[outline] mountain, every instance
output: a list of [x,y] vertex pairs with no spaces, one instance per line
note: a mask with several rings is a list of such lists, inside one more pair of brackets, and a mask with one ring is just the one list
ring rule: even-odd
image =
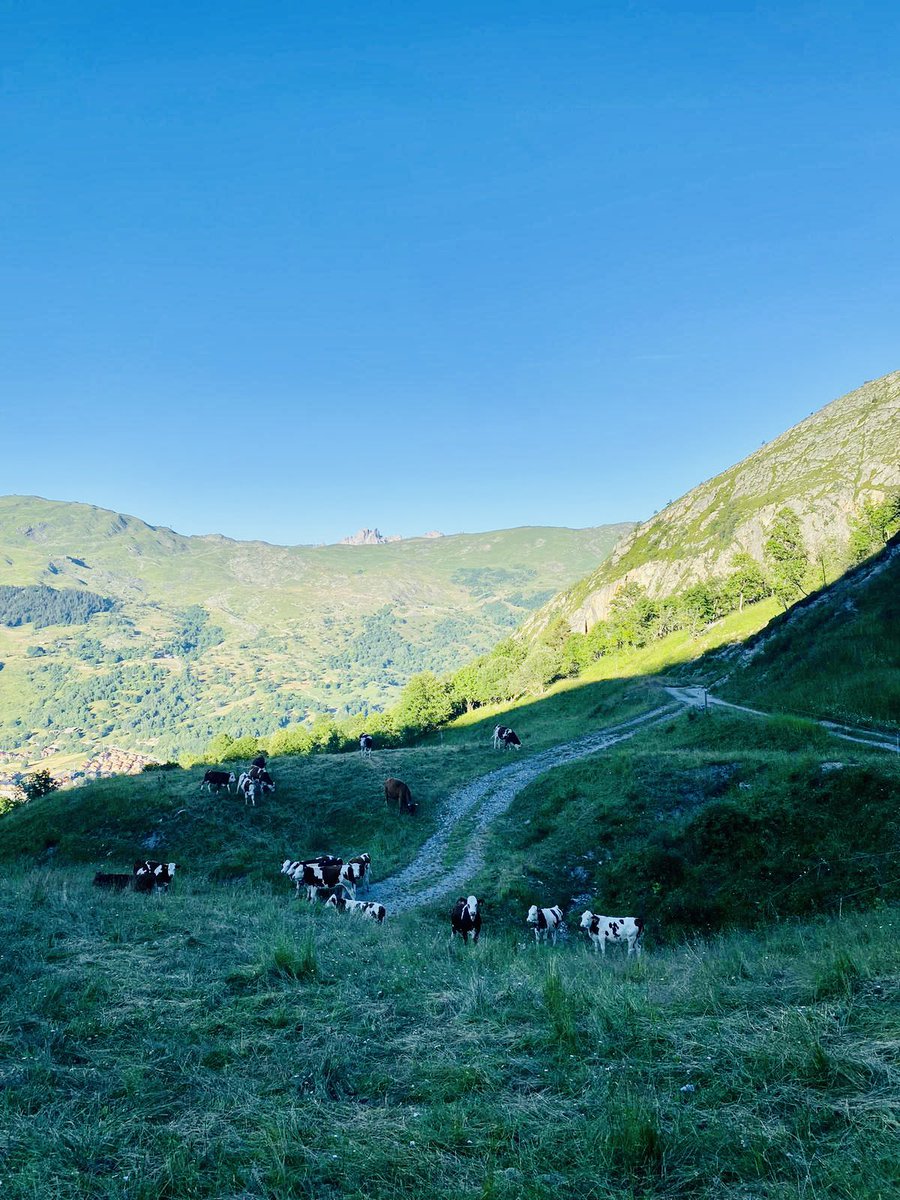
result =
[[529,623],[533,631],[562,616],[574,631],[585,631],[608,616],[614,595],[626,583],[636,583],[657,599],[677,593],[695,583],[726,574],[735,553],[743,552],[760,561],[766,532],[776,512],[787,506],[796,512],[807,545],[824,572],[834,577],[842,566],[841,556],[850,536],[850,522],[865,498],[879,498],[900,485],[900,372],[894,372],[836,400],[729,469],[697,487],[634,530],[620,542],[613,554],[590,574],[556,598]]
[[361,528],[354,534],[342,539],[339,544],[344,545],[381,545],[402,540],[401,538],[395,535],[391,536],[382,535],[378,528]]
[[92,752],[102,744],[161,754],[196,748],[217,732],[264,732],[320,712],[352,713],[388,704],[411,675],[424,669],[445,670],[489,648],[552,595],[607,555],[630,524],[585,529],[529,528],[411,539],[376,545],[292,547],[237,541],[218,535],[187,537],[129,516],[87,505],[11,496],[0,500],[0,749],[27,747],[31,759],[39,751]]

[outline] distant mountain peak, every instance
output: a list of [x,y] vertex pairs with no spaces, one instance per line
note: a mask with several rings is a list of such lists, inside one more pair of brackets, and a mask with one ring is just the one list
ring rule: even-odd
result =
[[403,540],[398,536],[385,536],[376,528],[361,528],[354,534],[341,540],[339,544],[346,545],[378,545]]

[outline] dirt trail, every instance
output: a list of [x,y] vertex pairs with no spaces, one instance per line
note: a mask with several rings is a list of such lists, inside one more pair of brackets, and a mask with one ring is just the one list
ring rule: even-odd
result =
[[[422,846],[414,859],[402,871],[372,886],[370,898],[385,903],[392,915],[445,897],[464,893],[470,880],[483,867],[487,828],[493,820],[508,809],[517,795],[532,781],[549,770],[593,755],[633,736],[647,726],[671,718],[678,710],[675,704],[667,703],[629,721],[592,733],[525,758],[516,757],[515,761],[472,781],[449,795],[443,808],[440,827]],[[464,856],[450,866],[446,866],[446,855],[453,836],[462,823],[470,823]]]
[[[483,867],[487,832],[490,823],[509,808],[518,794],[537,777],[554,768],[594,755],[637,734],[646,727],[669,719],[678,712],[678,705],[703,708],[707,703],[765,718],[775,715],[725,701],[708,694],[703,687],[667,687],[671,701],[629,721],[600,730],[511,763],[474,780],[450,794],[445,803],[439,828],[423,845],[413,860],[402,870],[372,887],[371,898],[383,903],[395,914],[453,895],[464,894],[471,879]],[[898,753],[898,746],[880,731],[839,725],[828,721],[815,722],[837,737]],[[462,857],[448,866],[446,861],[453,837],[458,832],[465,835],[465,851]]]
[[[803,718],[812,720],[836,737],[895,753],[900,752],[896,739],[880,731],[860,727],[843,725],[832,721]],[[701,685],[692,687],[669,687],[665,689],[673,698],[690,707],[703,707],[707,704],[735,710],[763,718],[770,718],[789,714],[772,713],[725,701],[711,695]]]

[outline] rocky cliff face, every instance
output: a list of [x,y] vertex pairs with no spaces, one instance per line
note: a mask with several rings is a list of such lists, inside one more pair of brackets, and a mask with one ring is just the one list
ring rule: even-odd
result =
[[727,570],[735,553],[744,550],[760,561],[767,528],[777,510],[787,505],[797,512],[811,552],[832,555],[849,537],[849,521],[865,498],[881,499],[887,490],[900,486],[900,372],[895,372],[836,400],[722,474],[698,486],[622,539],[610,558],[597,571],[556,598],[533,621],[537,628],[562,613],[575,631],[583,632],[608,615],[611,600],[621,585],[632,580],[646,588],[651,596],[662,597]]

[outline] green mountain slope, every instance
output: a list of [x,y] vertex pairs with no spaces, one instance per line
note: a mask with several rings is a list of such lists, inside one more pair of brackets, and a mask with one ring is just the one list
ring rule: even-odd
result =
[[767,529],[778,509],[789,507],[797,513],[805,541],[818,568],[833,579],[843,568],[842,555],[850,536],[850,521],[866,498],[880,498],[900,485],[900,372],[894,372],[831,403],[728,470],[695,488],[624,538],[610,558],[552,602],[531,621],[530,629],[539,629],[561,615],[575,631],[584,631],[609,615],[612,599],[625,582],[639,584],[654,598],[668,597],[699,581],[726,574],[735,554],[742,551],[761,562]]
[[95,613],[87,623],[0,625],[0,749],[28,746],[29,757],[49,747],[74,752],[106,743],[162,754],[199,747],[221,728],[233,733],[267,731],[318,712],[352,713],[388,703],[412,674],[423,669],[444,670],[484,650],[559,589],[609,552],[628,524],[582,530],[530,528],[409,540],[374,546],[285,547],[235,541],[221,536],[187,537],[108,510],[29,497],[0,497],[0,586],[82,590],[115,602],[113,611]]
[[758,635],[745,644],[714,653],[699,667],[706,679],[718,679],[714,686],[717,695],[770,711],[795,713],[850,724],[872,723],[900,732],[900,537],[895,536],[882,552],[819,593],[771,621]]

